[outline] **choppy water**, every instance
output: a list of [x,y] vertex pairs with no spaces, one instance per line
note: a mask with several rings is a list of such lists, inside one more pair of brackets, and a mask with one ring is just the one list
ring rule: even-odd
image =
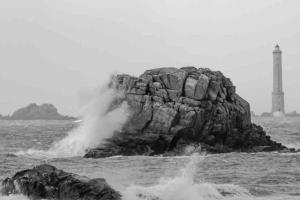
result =
[[[142,156],[126,157],[116,157],[101,159],[88,159],[80,157],[68,157],[47,153],[49,148],[53,148],[53,144],[65,137],[70,130],[76,127],[77,123],[69,121],[0,121],[0,179],[13,175],[17,171],[43,163],[48,163],[65,170],[92,178],[101,177],[105,178],[110,185],[121,192],[124,200],[192,200],[255,199],[280,199],[284,200],[295,199],[300,200],[300,153],[282,153],[235,153],[211,155],[197,155],[189,157],[146,157]],[[300,118],[277,119],[255,118],[255,122],[264,126],[270,135],[275,139],[291,147],[300,148]],[[19,194],[8,197],[0,197],[0,200],[9,199],[27,199]],[[17,157],[12,155],[17,153]]]

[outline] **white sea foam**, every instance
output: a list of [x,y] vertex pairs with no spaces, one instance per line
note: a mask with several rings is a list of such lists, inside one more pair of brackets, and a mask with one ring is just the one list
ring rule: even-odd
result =
[[[278,196],[261,196],[259,197],[251,195],[248,190],[240,186],[232,184],[216,184],[207,182],[204,180],[197,180],[197,183],[194,179],[197,173],[197,169],[199,165],[207,156],[192,155],[188,157],[186,156],[183,158],[189,158],[190,162],[180,171],[179,175],[174,178],[163,178],[156,184],[152,186],[148,186],[134,185],[128,187],[123,190],[119,188],[123,197],[121,198],[124,200],[298,200],[300,196],[290,196],[286,195]],[[28,200],[28,198],[22,195],[12,195],[8,196],[0,196],[0,200]],[[184,157],[172,157],[175,159],[181,159]]]
[[2,196],[0,196],[0,200],[29,200],[29,198],[25,196],[20,194],[15,194],[17,195]]
[[[197,165],[203,158],[202,156],[197,156],[193,155],[195,156],[191,156],[191,160],[183,170],[182,168],[180,175],[172,179],[168,179],[162,178],[157,185],[151,186],[146,187],[142,186],[133,185],[125,189],[126,190],[122,193],[125,200],[212,200],[225,199],[230,196],[230,199],[237,199],[241,198],[245,199],[251,196],[249,192],[245,189],[239,186],[234,185],[230,184],[214,184],[208,183],[203,180],[198,183],[194,182],[194,177],[196,173],[196,169]],[[225,196],[222,194],[226,194]]]
[[99,145],[107,138],[111,137],[113,133],[117,130],[121,129],[124,124],[128,118],[129,114],[128,104],[124,101],[117,106],[110,110],[112,101],[119,100],[123,98],[123,94],[112,89],[106,88],[100,91],[84,108],[82,113],[83,117],[81,124],[79,127],[69,132],[67,136],[61,140],[53,144],[47,151],[43,151],[34,149],[30,149],[26,151],[22,151],[15,154],[20,155],[28,155],[36,157],[48,157],[53,158],[62,157],[66,157],[83,156],[86,149],[95,147]]
[[232,184],[219,184],[209,183],[204,180],[201,180],[197,182],[194,181],[194,178],[197,172],[197,166],[206,156],[193,155],[189,157],[191,159],[189,163],[182,169],[177,177],[170,179],[162,178],[157,184],[152,186],[148,186],[132,185],[126,188],[122,193],[124,200],[276,200],[295,200],[299,198],[292,196],[268,196],[260,197],[254,196],[246,189],[240,186]]
[[291,148],[300,149],[300,142],[292,142],[294,143],[290,143],[284,144],[289,148]]

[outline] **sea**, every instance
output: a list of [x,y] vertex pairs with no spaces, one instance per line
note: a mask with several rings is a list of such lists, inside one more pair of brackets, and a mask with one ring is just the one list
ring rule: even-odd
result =
[[[99,159],[83,158],[84,149],[94,144],[95,137],[99,139],[96,134],[101,134],[101,130],[106,131],[110,124],[102,123],[102,129],[98,127],[95,134],[90,134],[86,131],[95,130],[95,126],[84,124],[81,120],[69,121],[9,121],[1,120],[0,125],[0,180],[13,175],[18,171],[34,167],[36,165],[47,163],[55,166],[60,169],[91,178],[105,178],[110,185],[121,193],[123,200],[252,200],[300,200],[300,153],[286,153],[272,152],[250,153],[199,154],[190,156],[170,157],[158,156],[154,157],[142,156],[118,156]],[[263,126],[272,139],[280,142],[289,147],[300,149],[300,118],[270,118],[256,117],[251,121]],[[27,200],[24,195],[12,195],[10,196],[0,196],[0,200]],[[85,128],[91,126],[89,130]]]

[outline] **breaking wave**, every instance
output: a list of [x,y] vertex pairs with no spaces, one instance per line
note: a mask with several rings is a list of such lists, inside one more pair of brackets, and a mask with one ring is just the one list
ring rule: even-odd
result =
[[[159,180],[157,184],[151,186],[133,185],[129,186],[124,189],[120,189],[123,200],[298,200],[300,196],[292,196],[284,195],[280,196],[276,195],[260,196],[256,196],[252,194],[246,189],[240,186],[233,184],[218,184],[210,183],[202,179],[196,181],[195,178],[197,174],[197,169],[199,169],[199,164],[201,164],[207,156],[197,155],[193,155],[185,158],[190,158],[190,161],[185,167],[181,169],[179,175],[172,178],[166,178],[164,177]],[[21,195],[17,195],[3,196],[0,195],[0,200],[29,200],[26,196]],[[111,186],[115,189],[114,185]]]
[[0,200],[29,200],[29,198],[25,197],[27,196],[21,195],[16,195],[2,196],[0,194]]
[[16,155],[28,155],[36,157],[51,157],[49,158],[68,157],[83,156],[87,148],[93,148],[99,145],[107,138],[111,137],[115,131],[121,129],[124,124],[127,120],[129,116],[129,112],[128,105],[125,101],[121,101],[121,103],[116,105],[117,106],[112,106],[112,102],[122,100],[124,94],[121,93],[109,88],[104,88],[106,89],[100,91],[83,109],[82,115],[83,117],[81,124],[78,128],[70,131],[66,137],[59,141],[52,144],[52,145],[47,151],[32,149],[25,151],[21,151],[16,153]]
[[145,186],[141,186],[133,185],[127,188],[123,193],[125,200],[213,200],[224,199],[229,195],[231,200],[237,197],[244,197],[246,198],[252,195],[245,189],[241,187],[235,185],[229,184],[224,184],[222,185],[207,183],[203,180],[198,183],[195,182],[194,177],[196,173],[197,164],[205,158],[203,156],[193,155],[190,162],[188,163],[186,167],[181,170],[180,175],[174,178],[170,179],[162,178],[157,185],[144,187]]
[[197,182],[194,179],[197,172],[197,165],[206,157],[197,155],[190,156],[191,161],[183,168],[178,176],[170,179],[162,178],[156,185],[150,186],[131,185],[124,190],[122,194],[125,200],[272,200],[295,200],[298,198],[294,196],[286,196],[280,197],[270,196],[260,197],[254,196],[246,189],[240,186],[232,184],[217,184],[205,182],[205,180],[201,180]]

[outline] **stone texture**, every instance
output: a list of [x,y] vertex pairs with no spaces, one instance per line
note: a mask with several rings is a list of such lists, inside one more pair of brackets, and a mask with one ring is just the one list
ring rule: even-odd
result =
[[196,100],[201,100],[205,98],[209,82],[209,78],[206,75],[202,74],[198,77],[198,80],[195,79],[191,77],[188,77],[185,83],[185,96]]
[[105,179],[100,178],[94,179],[90,179],[86,177],[79,176],[75,174],[65,172],[54,167],[55,166],[44,164],[35,167],[32,169],[25,170],[18,172],[11,178],[7,178],[2,182],[0,194],[3,195],[17,194],[21,193],[27,196],[31,199],[37,200],[44,199],[69,200],[120,200],[121,198],[120,194],[113,189],[106,183]]
[[[109,139],[105,145],[98,148],[88,150],[86,157],[103,157],[117,155],[154,155],[158,154],[173,155],[177,155],[187,151],[183,150],[190,145],[196,148],[190,148],[198,151],[205,150],[211,152],[247,151],[268,150],[281,150],[287,148],[273,141],[266,134],[261,127],[251,123],[250,104],[237,94],[231,80],[218,71],[212,71],[206,68],[197,68],[189,66],[178,69],[176,68],[161,68],[148,70],[138,77],[134,77],[127,75],[118,75],[112,79],[111,86],[118,90],[125,90],[125,99],[131,108],[132,114],[130,118],[121,131],[117,132],[113,137]],[[268,148],[260,148],[256,146],[268,146]]]
[[144,74],[140,76],[141,78],[152,77],[152,80],[162,83],[162,84],[166,89],[177,90],[181,92],[182,92],[183,85],[185,81],[187,74],[187,72],[183,70],[175,68],[156,68],[158,69],[148,70],[144,73]]

